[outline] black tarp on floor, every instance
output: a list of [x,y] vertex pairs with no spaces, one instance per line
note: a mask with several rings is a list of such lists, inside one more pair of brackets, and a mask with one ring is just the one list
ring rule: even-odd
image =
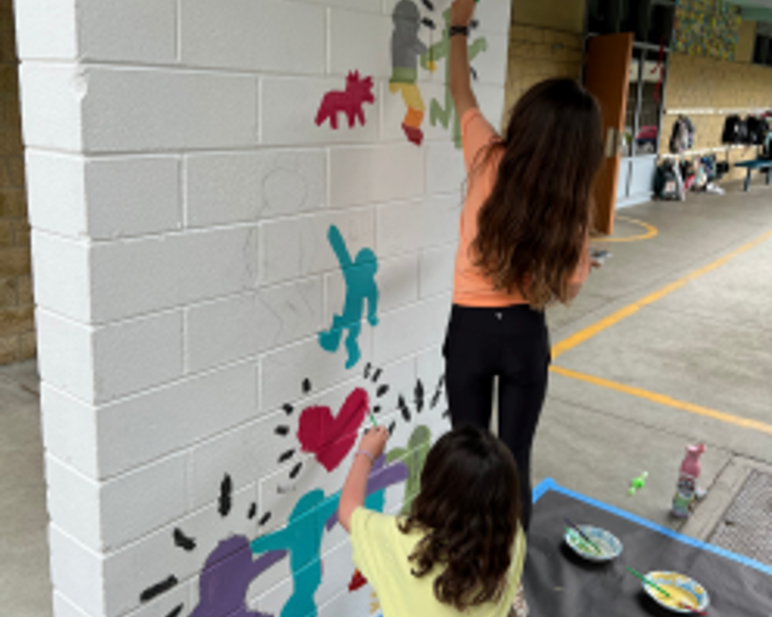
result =
[[[676,571],[691,577],[703,585],[711,598],[707,614],[712,617],[772,617],[772,568],[682,535],[545,481],[538,490],[530,532],[524,582],[531,617],[617,617],[672,616],[677,614],[660,607],[642,591],[640,582],[625,570],[626,564],[643,573],[654,570]],[[618,559],[606,565],[595,565],[580,559],[563,542],[566,516],[579,524],[589,524],[608,529],[622,541],[625,550]]]

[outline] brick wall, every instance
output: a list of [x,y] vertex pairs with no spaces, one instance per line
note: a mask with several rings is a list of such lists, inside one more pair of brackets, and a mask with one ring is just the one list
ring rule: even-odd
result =
[[20,117],[16,51],[12,7],[12,0],[0,0],[0,365],[27,359],[35,355],[35,343],[32,286],[30,271],[30,243],[24,182],[24,164]]
[[[755,108],[772,108],[772,69],[747,63],[723,61],[683,55],[675,53],[671,55],[666,97],[666,109],[700,109]],[[721,146],[721,136],[726,116],[720,114],[706,115],[690,115],[696,129],[695,148],[708,148]],[[661,152],[668,152],[670,134],[676,115],[668,113],[663,116],[663,139],[661,143]],[[757,152],[755,146],[730,150],[727,157],[731,163],[755,157]],[[737,180],[745,177],[745,171],[732,169],[726,180]],[[719,161],[726,160],[725,152],[717,154]]]
[[[413,88],[390,92],[393,1],[369,0],[35,0],[16,3],[35,280],[54,599],[57,617],[225,616],[246,602],[252,611],[277,615],[337,617],[368,616],[373,600],[369,587],[348,591],[354,572],[346,534],[321,514],[335,499],[353,455],[349,437],[367,426],[361,402],[364,391],[379,422],[393,428],[386,488],[373,494],[373,506],[397,511],[415,486],[403,478],[417,474],[426,444],[447,428],[440,347],[447,319],[464,173],[446,97],[442,2],[413,4],[438,27],[420,29],[421,41],[435,49],[436,72],[418,69],[417,86],[426,109],[421,147],[409,142],[402,124],[419,116]],[[493,120],[502,117],[510,0],[486,0],[478,6],[476,89],[484,113]],[[342,89],[351,70],[374,79],[374,103],[363,104],[365,126],[314,124],[325,93]],[[341,326],[359,325],[359,361],[328,330],[347,299],[353,309]],[[369,319],[358,299],[372,294],[370,271],[377,258],[378,319]],[[246,542],[256,539],[293,551],[293,557],[263,548],[253,569]],[[334,228],[357,266],[341,271]],[[215,594],[200,598],[199,584]]]
[[506,86],[505,112],[501,122],[507,123],[507,113],[525,91],[542,80],[557,77],[571,77],[577,79],[581,78],[585,0],[540,0],[526,0],[513,3],[508,56],[508,74]]

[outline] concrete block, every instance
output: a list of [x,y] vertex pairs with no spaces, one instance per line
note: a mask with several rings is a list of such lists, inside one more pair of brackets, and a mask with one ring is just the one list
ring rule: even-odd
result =
[[330,10],[329,73],[336,75],[346,75],[349,71],[358,70],[361,74],[378,78],[387,79],[391,77],[392,67],[390,42],[393,29],[393,22],[390,15],[376,14],[334,8]]
[[101,322],[120,319],[253,289],[257,283],[257,230],[253,227],[234,228],[181,233],[143,239],[98,244],[92,250],[92,296],[94,321]]
[[456,148],[453,142],[429,142],[425,148],[426,162],[426,192],[430,195],[438,193],[452,193],[461,199],[465,196],[466,180],[466,172],[462,150]]
[[[376,278],[379,291],[378,312],[385,312],[406,305],[418,299],[418,260],[416,255],[408,255],[380,262]],[[346,286],[343,275],[339,272],[325,275],[325,317],[324,322],[328,327],[332,322],[334,314],[341,314],[345,303]],[[364,319],[370,306],[365,306]]]
[[[178,605],[184,602],[186,611],[192,612],[196,604],[190,601],[192,588],[198,586],[200,573],[208,556],[217,546],[219,542],[233,535],[244,535],[249,538],[254,537],[255,522],[249,520],[246,514],[254,500],[254,488],[234,492],[231,511],[223,517],[214,504],[144,537],[140,541],[107,556],[104,565],[106,579],[112,581],[124,581],[122,585],[110,585],[106,592],[106,615],[120,615],[138,607],[141,593],[145,590],[173,575],[179,582],[173,589],[143,605],[139,612],[149,615],[166,615]],[[183,549],[174,537],[179,533],[192,540],[196,546],[191,550]],[[151,606],[155,608],[154,612],[148,611]],[[165,598],[165,604],[158,604]]]
[[318,277],[261,289],[259,293],[236,297],[192,307],[187,311],[188,370],[196,372],[228,362],[255,355],[259,352],[306,337],[317,331],[322,323],[322,286]]
[[95,358],[93,343],[93,328],[65,318],[41,308],[36,311],[36,324],[38,344],[38,368],[42,381],[50,384],[67,394],[85,402],[92,402],[96,399]]
[[373,604],[376,600],[371,596],[372,589],[369,585],[354,593],[350,593],[347,588],[343,588],[340,593],[331,600],[325,604],[320,606],[318,611],[319,617],[336,617],[342,615],[369,615],[373,608]]
[[181,227],[180,160],[176,157],[168,156],[129,157],[88,159],[85,163],[85,195],[89,234],[92,239],[112,239],[172,231]]
[[76,20],[76,2],[56,0],[26,0],[14,2],[13,11],[15,15],[18,56],[20,60],[42,59],[73,60],[77,57]]
[[89,477],[98,477],[97,434],[97,426],[96,409],[63,393],[44,381],[41,385],[41,405],[43,440],[46,451],[50,452],[57,460]]
[[99,552],[102,547],[102,520],[100,506],[100,487],[99,483],[64,465],[49,453],[45,455],[45,471],[47,486],[47,504],[49,516],[58,528],[92,551]]
[[193,227],[251,221],[312,211],[324,207],[326,200],[326,155],[324,149],[291,151],[283,150],[257,152],[191,155],[185,158],[185,212],[186,224]]
[[79,157],[27,148],[25,161],[27,182],[27,200],[30,224],[33,228],[75,238],[86,236],[88,232],[88,220],[85,193],[85,161]]
[[126,399],[100,408],[97,417],[100,443],[109,443],[112,447],[99,450],[99,478],[110,477],[173,452],[245,422],[254,416],[257,409],[257,372],[253,363],[243,363],[157,389],[142,395]]
[[[260,145],[295,145],[341,143],[372,143],[378,141],[378,121],[380,110],[377,81],[373,84],[372,93],[375,103],[362,103],[365,123],[363,127],[357,119],[352,129],[344,111],[337,114],[337,129],[333,129],[329,120],[325,120],[320,126],[315,123],[318,111],[327,92],[344,92],[347,80],[342,76],[326,78],[293,78],[265,77],[261,79],[260,92]],[[360,75],[363,80],[369,75]]]
[[377,216],[377,231],[378,235],[377,254],[383,257],[409,252],[413,252],[430,247],[455,242],[458,236],[458,219],[462,205],[457,195],[427,197],[423,200],[383,205],[378,207]]
[[444,333],[451,304],[450,298],[446,296],[439,296],[429,300],[384,314],[378,327],[374,332],[373,357],[376,363],[386,363],[422,350],[436,344],[441,340]]
[[257,294],[251,293],[196,305],[186,309],[185,328],[185,370],[192,374],[234,361],[256,355],[259,349],[258,337],[261,326],[257,306]]
[[352,547],[348,540],[328,552],[324,553],[321,558],[325,575],[323,583],[315,597],[317,605],[323,605],[336,597],[340,590],[346,590],[353,577],[356,568],[352,560]]
[[477,78],[474,82],[474,86],[481,84],[490,84],[503,87],[505,85],[506,77],[508,54],[508,37],[504,34],[483,33],[481,30],[478,34],[486,39],[487,45],[485,51],[481,53],[472,61],[471,65],[474,69]]
[[102,60],[156,64],[171,64],[177,61],[177,2],[173,0],[134,0],[130,3],[119,0],[80,0],[77,4],[78,42],[78,56],[84,60]]
[[456,245],[449,246],[430,249],[421,254],[419,266],[420,297],[425,298],[439,294],[452,292],[455,261],[457,249]]
[[475,6],[475,19],[477,19],[480,25],[480,31],[487,33],[497,33],[503,35],[508,35],[510,24],[510,14],[511,4],[510,0],[492,0],[484,4],[481,2]]
[[54,588],[53,597],[53,614],[57,617],[94,617],[82,610],[61,593]]
[[382,0],[305,0],[310,4],[338,7],[364,11],[380,13],[382,9]]
[[[103,616],[104,598],[104,576],[100,555],[91,550],[52,523],[48,528],[48,544],[50,552],[50,562],[51,580],[56,591],[54,600],[56,617],[69,616],[67,611],[76,606],[92,616]],[[67,599],[62,616],[59,612],[59,607],[63,604],[62,597]]]
[[[261,357],[261,411],[266,412],[277,409],[280,405],[298,400],[303,394],[303,383],[307,379],[312,391],[319,391],[344,381],[355,374],[346,369],[347,353],[343,345],[333,354],[322,349],[316,337],[315,337],[269,353]],[[371,326],[364,326],[358,339],[359,347],[363,359],[371,358]],[[361,370],[364,366],[365,360],[361,360],[354,370]]]
[[399,200],[422,196],[424,192],[424,153],[413,144],[405,144],[371,147],[350,147],[332,148],[330,152],[330,203],[332,207],[341,207]]
[[359,250],[363,248],[373,248],[375,237],[375,211],[369,207],[341,212],[307,215],[260,223],[260,269],[263,283],[273,283],[294,278],[338,269],[340,265],[337,258],[328,241],[328,232],[331,225],[337,226],[343,237],[352,260],[355,260]]
[[95,399],[98,404],[151,388],[181,377],[183,373],[183,322],[182,311],[173,311],[95,329],[93,333],[93,366],[95,386]]
[[[68,64],[22,63],[19,69],[23,135],[25,146],[66,151],[80,151],[83,143],[82,100],[88,88],[84,69]],[[58,34],[52,37],[58,39]]]
[[225,3],[208,0],[188,0],[181,4],[181,60],[186,65],[296,74],[323,74],[325,69],[325,45],[326,23],[324,8],[303,3],[291,3],[268,0],[253,2],[249,0],[229,0]]
[[503,108],[505,95],[503,86],[497,86],[486,84],[479,84],[475,89],[480,109],[484,116],[498,132],[501,132],[501,120],[504,110]]
[[150,151],[190,148],[214,148],[245,147],[256,143],[257,81],[252,76],[158,69],[90,68],[85,71],[85,90],[83,102],[84,147],[87,152]]
[[100,486],[100,500],[102,540],[99,548],[105,551],[114,550],[145,535],[152,530],[170,522],[186,512],[186,495],[185,484],[187,454],[180,454],[165,458],[137,470],[108,481]]

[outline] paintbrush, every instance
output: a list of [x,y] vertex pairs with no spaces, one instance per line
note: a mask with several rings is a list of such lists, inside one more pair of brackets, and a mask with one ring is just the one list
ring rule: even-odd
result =
[[641,581],[657,590],[665,596],[669,598],[673,596],[666,590],[649,579],[632,568],[626,565],[626,569],[632,574],[641,580]]
[[595,549],[598,553],[602,555],[603,551],[582,531],[580,527],[567,517],[564,517],[569,526],[579,533],[580,536]]

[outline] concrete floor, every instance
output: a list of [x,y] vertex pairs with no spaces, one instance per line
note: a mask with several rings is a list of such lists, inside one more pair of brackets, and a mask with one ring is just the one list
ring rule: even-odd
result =
[[[607,381],[601,386],[554,371],[534,450],[535,482],[549,476],[565,486],[663,524],[677,526],[666,517],[686,443],[704,441],[709,448],[703,456],[703,483],[711,492],[682,531],[705,540],[751,468],[772,469],[772,433],[737,425],[737,418],[752,419],[772,429],[772,311],[772,236],[636,311],[558,356],[554,366]],[[650,203],[621,211],[614,240],[642,234],[641,226],[625,219],[641,220],[659,229],[656,237],[632,242],[600,242],[613,253],[601,270],[594,273],[572,307],[549,309],[553,345],[557,344],[689,274],[748,244],[772,229],[772,189],[756,185],[748,195],[736,190],[725,196],[691,195],[686,203]],[[51,614],[45,535],[46,516],[35,363],[27,363],[0,369],[0,552],[4,558],[0,574],[0,614],[18,617],[46,617]],[[609,388],[611,382],[725,414],[723,421],[641,396]],[[629,481],[644,471],[650,472],[646,487],[634,497],[627,496]]]

